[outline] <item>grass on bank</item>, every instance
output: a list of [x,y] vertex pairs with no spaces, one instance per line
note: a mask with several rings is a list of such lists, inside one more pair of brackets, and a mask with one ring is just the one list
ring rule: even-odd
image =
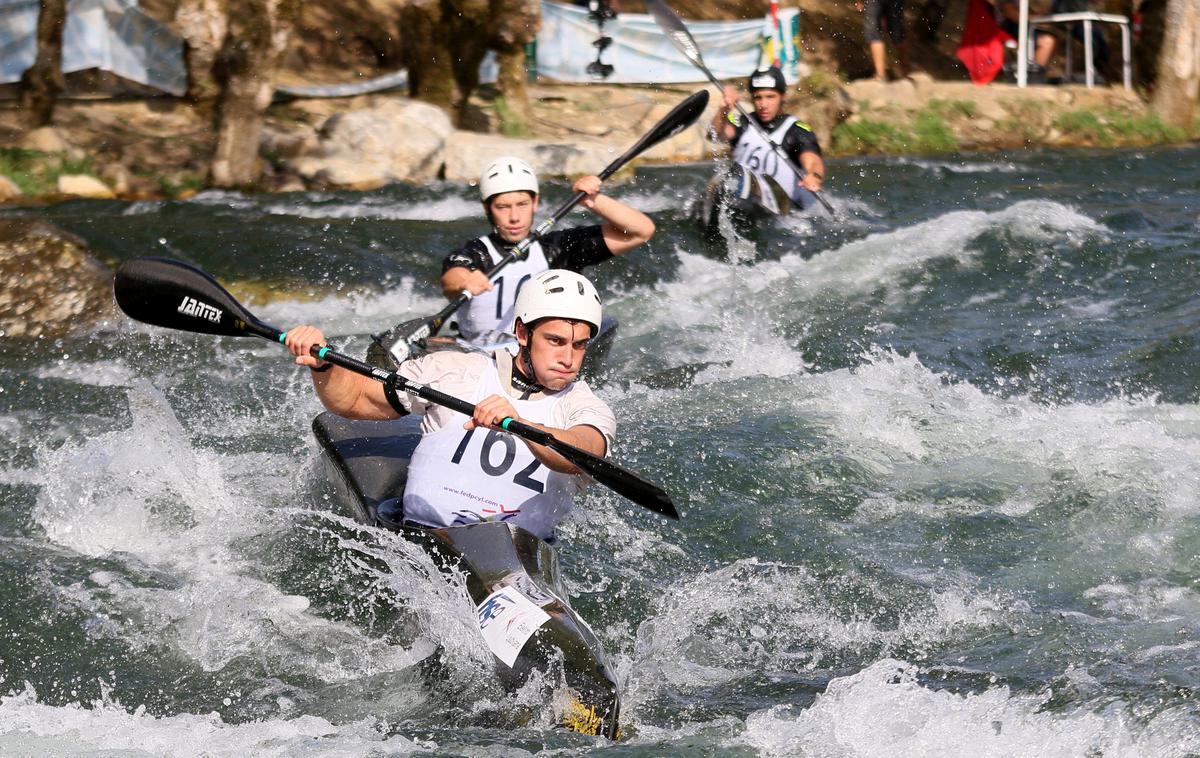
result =
[[958,106],[947,106],[944,101],[932,101],[929,105],[913,115],[911,123],[905,123],[895,120],[888,122],[866,118],[843,122],[834,128],[832,135],[833,151],[842,154],[861,154],[878,152],[893,153],[925,153],[952,152],[959,149],[960,143],[943,114],[949,112],[964,113],[968,110],[973,113],[973,108],[963,109]]
[[2,147],[0,151],[0,174],[10,178],[26,196],[49,195],[57,190],[58,177],[65,175],[86,174],[95,175],[95,170],[89,157],[74,159],[62,154],[48,153],[16,147]]
[[[12,180],[26,197],[52,196],[58,192],[58,177],[66,175],[87,175],[99,178],[100,175],[90,156],[76,159],[60,153],[51,153],[14,147],[0,147],[0,174]],[[194,194],[205,187],[205,177],[189,171],[178,171],[166,175],[134,170],[135,174],[157,185],[162,195],[171,199]]]
[[1108,111],[1096,112],[1079,110],[1065,112],[1055,118],[1053,126],[1063,133],[1091,144],[1106,147],[1121,144],[1141,145],[1182,142],[1188,137],[1184,130],[1167,124],[1154,113],[1130,113],[1118,111]]

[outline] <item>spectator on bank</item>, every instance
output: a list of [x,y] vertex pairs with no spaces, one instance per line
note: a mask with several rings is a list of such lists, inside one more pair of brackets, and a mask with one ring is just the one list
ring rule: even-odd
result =
[[[1040,83],[1045,81],[1046,70],[1056,50],[1057,40],[1053,34],[1044,31],[1034,30],[1032,43],[1034,50],[1032,63],[1028,69],[1029,82]],[[1030,17],[1042,15],[1088,11],[1090,4],[1088,0],[1031,0],[1029,8]],[[999,0],[998,11],[998,25],[1014,39],[1018,39],[1019,25],[1019,0]],[[1099,27],[1092,28],[1094,65],[1101,70],[1106,67],[1109,55],[1108,45]],[[1082,24],[1071,24],[1071,37],[1083,42]]]
[[858,0],[855,7],[864,14],[863,28],[874,70],[874,80],[882,82],[887,81],[887,71],[886,50],[882,35],[882,27],[885,22],[899,61],[899,78],[907,78],[909,71],[904,15],[904,0]]
[[[1027,70],[1030,83],[1044,83],[1046,69],[1055,51],[1056,39],[1051,33],[1036,31],[1033,36],[1033,61]],[[998,25],[1015,40],[1019,38],[1020,5],[1018,0],[999,0],[997,7]],[[1032,0],[1029,5],[1029,16],[1044,15],[1051,12],[1051,0]]]

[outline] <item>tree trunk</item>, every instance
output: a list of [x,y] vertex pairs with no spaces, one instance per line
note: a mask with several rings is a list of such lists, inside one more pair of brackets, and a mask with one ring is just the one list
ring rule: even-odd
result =
[[1197,101],[1200,96],[1200,0],[1168,0],[1162,46],[1159,53],[1155,88],[1151,104],[1154,111],[1167,123],[1191,132],[1195,122]]
[[260,176],[259,150],[264,112],[270,104],[280,63],[300,6],[300,0],[228,0],[229,31],[222,46],[215,69],[217,81],[221,84],[221,96],[218,108],[217,140],[211,170],[213,184],[223,187],[247,187],[255,184]]
[[185,59],[188,82],[187,97],[193,101],[214,98],[220,93],[220,87],[214,75],[214,66],[219,50],[228,30],[228,20],[224,0],[180,0],[173,17],[185,44]]
[[[508,105],[517,113],[529,113],[529,103],[525,87],[523,46],[534,38],[541,24],[539,0],[410,0],[402,9],[402,27],[406,32],[404,59],[409,71],[410,95],[448,109],[453,113],[456,125],[462,127],[475,122],[469,100],[478,85],[478,68],[487,50],[497,50],[501,67],[500,90]],[[520,76],[512,76],[520,68]]]
[[62,68],[63,31],[67,14],[67,0],[42,0],[38,16],[37,35],[37,51],[34,64],[22,74],[19,89],[19,103],[26,125],[32,128],[45,126],[51,123],[57,98],[65,86]]
[[525,45],[533,40],[541,27],[541,15],[540,0],[497,0],[503,7],[502,12],[495,14],[497,19],[493,47],[497,51],[499,64],[498,87],[509,112],[526,128],[533,117],[526,84],[526,66]]
[[440,0],[412,0],[402,8],[402,27],[407,33],[402,57],[409,72],[409,92],[411,97],[423,100],[447,109],[452,108],[455,102],[455,84],[452,64],[455,56],[450,49]]
[[509,136],[526,136],[533,117],[526,84],[526,58],[523,45],[501,49],[498,53],[499,72],[497,84],[505,105],[501,114],[501,132]]

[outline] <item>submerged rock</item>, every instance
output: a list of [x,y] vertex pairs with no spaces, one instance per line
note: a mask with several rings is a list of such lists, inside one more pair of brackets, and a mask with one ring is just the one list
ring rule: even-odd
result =
[[43,336],[60,336],[88,330],[113,314],[112,271],[92,257],[84,241],[45,222],[19,219],[0,219],[0,336],[7,338],[33,338]]

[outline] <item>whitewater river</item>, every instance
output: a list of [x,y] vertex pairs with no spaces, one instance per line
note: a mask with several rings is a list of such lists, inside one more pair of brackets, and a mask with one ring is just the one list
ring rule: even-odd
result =
[[[302,372],[272,343],[169,332],[118,319],[82,339],[4,344],[0,379],[0,755],[379,755],[864,756],[1179,756],[1200,754],[1200,297],[1200,148],[832,160],[827,194],[840,213],[793,217],[750,240],[705,244],[684,210],[711,167],[645,169],[613,194],[653,215],[660,231],[648,247],[592,271],[620,328],[598,383],[621,423],[615,459],[667,487],[684,517],[671,523],[594,486],[561,531],[560,558],[576,607],[601,636],[622,681],[624,738],[618,743],[562,732],[528,710],[537,694],[499,692],[462,587],[446,583],[421,554],[390,533],[354,525],[332,500],[309,425],[319,407]],[[421,188],[266,196],[208,192],[185,202],[77,202],[1,213],[42,216],[85,238],[107,263],[160,254],[198,263],[275,326],[317,322],[352,354],[364,352],[369,334],[442,305],[434,280],[446,250],[483,230],[471,187],[437,183]],[[441,644],[445,678],[430,682],[417,664]],[[560,203],[568,187],[551,183],[545,200]]]

